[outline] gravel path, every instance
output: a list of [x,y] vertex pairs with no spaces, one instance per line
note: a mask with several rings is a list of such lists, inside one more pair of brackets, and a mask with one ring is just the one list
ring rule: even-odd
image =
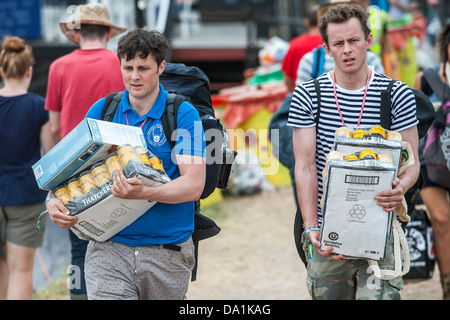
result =
[[[295,212],[295,206],[291,187],[281,187],[274,192],[262,193],[255,195],[236,198],[226,198],[222,205],[225,213],[223,218],[216,219],[222,230],[218,236],[201,242],[199,248],[199,262],[197,280],[191,283],[187,296],[191,300],[240,300],[244,299],[261,300],[310,300],[305,284],[306,270],[297,253],[293,239],[293,224]],[[438,271],[436,266],[434,277],[430,280],[417,282],[405,282],[402,294],[402,300],[438,300],[442,298]]]

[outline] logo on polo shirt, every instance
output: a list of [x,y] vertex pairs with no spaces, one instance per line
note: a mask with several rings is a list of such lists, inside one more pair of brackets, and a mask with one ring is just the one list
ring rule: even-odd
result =
[[166,141],[166,139],[163,128],[161,124],[155,124],[150,127],[150,128],[147,133],[147,141],[153,146],[159,146],[163,145]]

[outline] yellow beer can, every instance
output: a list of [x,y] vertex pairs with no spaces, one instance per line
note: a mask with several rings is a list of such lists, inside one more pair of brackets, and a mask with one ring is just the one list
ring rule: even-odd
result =
[[81,198],[85,196],[85,194],[77,178],[73,178],[68,182],[67,189],[69,194],[72,198],[79,197]]
[[68,202],[72,200],[72,198],[69,194],[68,189],[65,187],[61,187],[57,189],[56,189],[55,193],[56,197],[60,199],[64,205],[68,203]]
[[386,138],[387,131],[381,126],[377,125],[373,127],[372,127],[369,132],[369,135],[376,134],[380,135],[381,137]]
[[106,159],[105,164],[106,166],[110,177],[113,177],[114,172],[117,171],[122,171],[123,169],[119,160],[118,157],[117,153],[116,152],[112,154]]
[[155,169],[164,172],[164,169],[160,160],[158,157],[152,154],[148,157],[150,165],[150,166]]
[[333,150],[326,156],[326,160],[327,162],[332,159],[337,159],[341,160],[343,159],[343,155],[339,151]]
[[380,153],[378,156],[379,159],[377,160],[385,162],[393,163],[393,159],[392,159],[391,155],[390,155],[386,153]]
[[359,157],[360,160],[365,159],[373,159],[377,160],[378,158],[374,151],[369,149],[366,149],[360,152]]
[[350,128],[346,127],[339,127],[335,132],[335,137],[338,136],[340,136],[352,138],[352,130]]
[[388,134],[388,139],[391,140],[398,141],[402,141],[402,135],[397,131],[390,131]]
[[358,156],[357,156],[353,154],[349,154],[345,156],[344,159],[346,161],[354,161],[359,160]]
[[119,147],[117,151],[118,157],[118,159],[123,169],[125,168],[127,163],[130,161],[134,161],[137,163],[141,162],[138,154],[135,149],[131,145],[127,144],[124,144]]
[[368,135],[368,134],[365,130],[361,129],[358,129],[354,131],[352,135],[353,138],[357,138],[362,139],[363,137]]
[[97,186],[91,173],[92,172],[86,171],[81,174],[78,180],[83,190],[86,194],[93,188],[97,188]]
[[108,170],[105,164],[104,163],[100,163],[98,164],[93,166],[91,170],[91,173],[93,177],[95,183],[97,187],[101,187],[102,186],[110,181],[111,181],[111,177],[108,172]]
[[148,159],[147,150],[143,147],[139,147],[135,148],[136,151],[139,156],[142,163],[150,166],[149,157]]

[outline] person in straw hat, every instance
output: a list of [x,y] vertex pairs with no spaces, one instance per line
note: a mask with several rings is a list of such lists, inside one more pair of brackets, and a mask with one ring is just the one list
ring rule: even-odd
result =
[[[80,46],[70,53],[57,59],[50,65],[45,108],[49,112],[51,128],[55,141],[59,141],[73,129],[83,119],[92,104],[109,93],[117,91],[123,91],[124,87],[120,70],[120,62],[115,52],[106,48],[108,42],[112,37],[124,32],[126,28],[119,27],[110,23],[109,9],[102,3],[91,3],[77,6],[75,13],[67,22],[60,22],[61,30],[70,41]],[[70,230],[70,235],[72,247],[72,265],[79,267],[82,276],[84,273],[84,261],[87,241],[78,239]],[[87,299],[84,277],[81,276],[80,282],[70,289],[71,299]]]

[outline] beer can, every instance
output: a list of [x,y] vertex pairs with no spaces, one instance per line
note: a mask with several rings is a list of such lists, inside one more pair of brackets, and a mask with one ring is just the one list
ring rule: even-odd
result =
[[78,197],[82,198],[86,195],[85,194],[77,178],[72,178],[68,183],[67,188],[69,195],[73,198]]
[[359,160],[358,156],[357,156],[353,154],[349,154],[345,156],[344,159],[346,161],[355,161]]
[[346,127],[341,127],[337,129],[335,133],[335,137],[338,136],[342,136],[352,138],[352,132],[350,128]]
[[388,132],[388,134],[387,139],[397,141],[402,141],[402,136],[399,132],[395,131],[392,131]]
[[150,166],[149,158],[148,157],[147,150],[145,148],[141,147],[137,147],[135,150],[139,156],[142,163]]
[[365,159],[373,159],[377,160],[378,158],[374,151],[369,149],[366,149],[362,151],[361,152],[359,155],[359,158],[360,160]]
[[127,144],[124,144],[119,147],[117,151],[118,157],[118,159],[123,169],[125,169],[126,165],[129,161],[134,161],[137,163],[141,162],[138,154],[135,149],[131,145]]
[[149,162],[151,167],[157,170],[164,172],[164,169],[160,160],[158,157],[152,154],[150,154],[149,158],[148,156]]
[[93,177],[95,183],[97,187],[101,187],[102,186],[110,181],[111,181],[111,177],[108,172],[108,170],[105,164],[104,163],[100,163],[98,164],[93,166],[91,170],[91,173]]
[[78,180],[83,190],[86,194],[93,188],[97,188],[97,186],[91,173],[92,172],[86,171],[81,174]]
[[332,150],[334,151],[332,151],[326,156],[326,160],[327,162],[332,159],[337,159],[342,160],[343,158],[342,154],[338,151]]
[[56,197],[60,199],[64,205],[68,203],[68,202],[72,200],[72,198],[69,194],[68,189],[65,187],[61,187],[57,189],[56,189],[55,193]]
[[109,176],[113,177],[114,172],[118,170],[118,171],[122,171],[123,169],[119,160],[118,157],[117,153],[116,152],[112,154],[106,159],[105,164],[107,168],[109,175]]
[[385,162],[393,163],[393,159],[392,158],[389,154],[385,153],[381,153],[378,155],[379,159],[378,160]]
[[354,137],[352,138],[357,138],[362,139],[363,137],[368,135],[368,134],[365,130],[361,129],[358,129],[354,131],[352,136]]
[[377,125],[373,127],[372,127],[369,132],[369,135],[375,134],[379,135],[384,138],[386,138],[386,130],[381,126]]

